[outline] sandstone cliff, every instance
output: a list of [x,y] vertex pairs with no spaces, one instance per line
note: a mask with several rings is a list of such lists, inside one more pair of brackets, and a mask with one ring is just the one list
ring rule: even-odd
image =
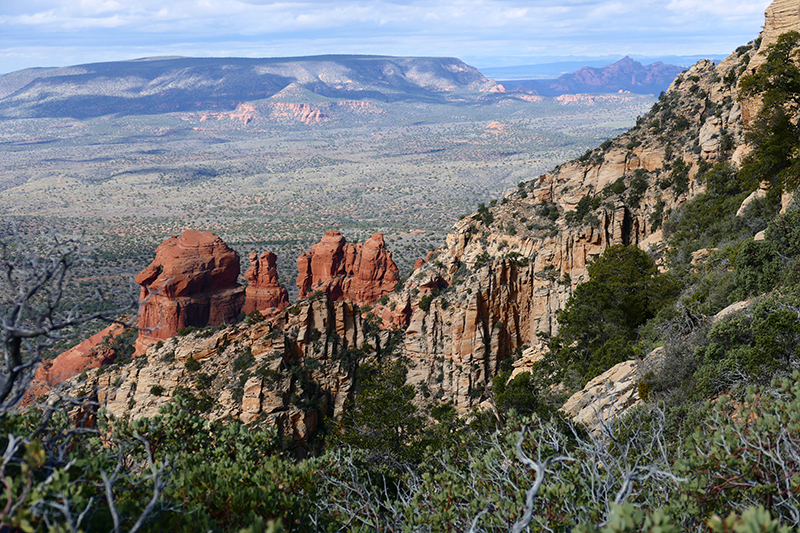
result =
[[245,301],[243,312],[249,314],[257,310],[265,316],[270,316],[281,311],[289,306],[289,297],[287,289],[280,285],[276,263],[278,258],[272,251],[262,253],[260,257],[254,252],[250,253],[249,258],[251,265],[245,273],[245,278],[248,282],[245,294]]
[[311,252],[306,252],[297,259],[298,273],[297,284],[302,298],[315,291],[322,291],[334,300],[347,299],[359,305],[373,305],[382,297],[392,292],[399,278],[398,269],[392,258],[392,254],[388,251],[382,234],[377,233],[363,243],[353,244],[346,241],[339,231],[328,231],[319,243],[313,246]]
[[142,286],[140,300],[140,333],[136,343],[136,355],[141,354],[151,345],[171,337],[182,327],[214,325],[232,322],[242,309],[245,289],[236,282],[240,271],[238,254],[227,246],[220,238],[209,232],[187,230],[179,237],[172,237],[161,244],[156,251],[156,257],[151,264],[136,277],[136,282]]
[[37,398],[48,393],[52,387],[64,382],[86,370],[94,369],[114,362],[117,354],[109,347],[107,342],[124,331],[124,327],[120,324],[112,324],[70,349],[58,355],[55,359],[43,361],[36,371],[30,386],[23,400],[23,404],[29,404]]

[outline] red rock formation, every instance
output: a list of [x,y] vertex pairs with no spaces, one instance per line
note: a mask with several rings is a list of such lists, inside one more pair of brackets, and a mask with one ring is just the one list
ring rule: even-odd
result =
[[154,261],[135,278],[141,286],[140,333],[136,343],[136,355],[144,353],[149,346],[172,336],[180,329],[187,326],[203,327],[232,321],[239,313],[243,305],[244,289],[236,283],[239,272],[239,255],[231,249],[217,236],[209,232],[187,230],[179,237],[170,237],[158,247]]
[[113,338],[123,332],[125,328],[119,324],[112,324],[74,347],[62,353],[52,360],[46,360],[39,366],[23,401],[24,405],[31,403],[34,399],[47,393],[51,387],[63,382],[85,370],[99,367],[113,362],[116,356],[114,350],[103,345],[104,340]]
[[245,273],[245,277],[249,284],[246,290],[244,313],[249,314],[257,310],[265,316],[273,315],[289,306],[288,290],[279,284],[276,265],[277,257],[272,251],[266,251],[259,258],[256,252],[251,252],[249,258],[251,265]]
[[392,292],[399,278],[398,269],[392,259],[392,255],[386,248],[382,233],[377,233],[362,244],[348,244],[339,231],[328,231],[319,243],[313,246],[311,252],[307,252],[300,256],[297,261],[299,272],[297,282],[301,298],[317,290],[323,291],[333,300],[348,299],[359,305],[373,305],[383,296]]

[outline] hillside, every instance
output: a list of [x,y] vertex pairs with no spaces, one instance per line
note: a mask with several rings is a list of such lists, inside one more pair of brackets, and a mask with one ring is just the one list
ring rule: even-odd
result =
[[82,119],[112,114],[121,116],[190,111],[231,111],[244,102],[269,98],[291,87],[302,89],[320,97],[353,100],[441,102],[451,95],[463,92],[480,93],[495,89],[496,85],[482,76],[476,69],[454,58],[402,58],[371,56],[318,56],[310,57],[263,59],[229,58],[147,58],[139,60],[79,65],[61,68],[28,69],[0,76],[0,118],[24,118],[67,117]]

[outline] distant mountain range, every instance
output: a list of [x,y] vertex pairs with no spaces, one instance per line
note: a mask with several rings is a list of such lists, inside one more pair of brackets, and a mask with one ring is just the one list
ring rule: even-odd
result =
[[615,63],[598,68],[587,66],[569,74],[562,75],[556,79],[546,80],[498,80],[509,91],[517,90],[530,91],[543,96],[557,96],[565,94],[590,93],[610,93],[624,91],[640,94],[657,94],[667,89],[678,74],[683,71],[685,67],[657,62],[645,66],[627,56]]
[[[32,68],[0,76],[0,119],[18,118],[67,117],[81,119],[109,115],[136,115],[194,111],[230,111],[242,103],[268,99],[291,103],[312,103],[330,100],[366,100],[388,102],[472,102],[488,93],[501,93],[503,89],[475,68],[455,58],[436,58],[330,55],[287,58],[203,58],[167,57],[89,64],[58,68]],[[543,96],[583,93],[610,93],[625,91],[640,94],[657,94],[666,89],[683,67],[657,62],[646,66],[627,57],[603,68],[586,67],[552,80],[521,80],[501,82],[507,91],[533,93]]]
[[231,110],[243,102],[270,98],[284,91],[304,99],[322,98],[388,101],[445,101],[447,96],[460,92],[488,92],[497,86],[476,69],[455,58],[409,58],[345,55],[286,58],[249,59],[245,58],[152,58],[138,60],[89,64],[60,68],[27,69],[0,76],[0,118],[31,117],[61,117],[88,118],[112,114],[127,115],[202,110]]
[[[478,68],[486,77],[497,80],[553,80],[564,74],[568,74],[587,66],[599,68],[609,65],[619,60],[620,56],[607,56],[605,57],[563,57],[541,58],[538,63],[504,66],[479,66]],[[699,61],[706,59],[718,63],[725,59],[724,55],[705,55],[670,56],[629,56],[644,65],[660,62],[670,65],[677,65],[687,69]]]

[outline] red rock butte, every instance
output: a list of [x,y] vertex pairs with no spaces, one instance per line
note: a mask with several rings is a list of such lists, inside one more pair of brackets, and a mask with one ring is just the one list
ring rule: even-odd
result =
[[248,282],[244,308],[244,313],[249,314],[257,310],[266,317],[273,316],[289,306],[289,297],[287,289],[280,285],[276,264],[277,258],[273,252],[267,251],[258,256],[256,252],[250,252],[249,259],[251,265],[245,273],[245,278]]
[[297,283],[301,298],[315,291],[323,291],[333,300],[350,300],[359,305],[373,305],[383,296],[392,293],[399,279],[399,271],[392,258],[392,254],[388,251],[382,234],[377,232],[365,242],[356,244],[348,243],[339,231],[327,231],[318,244],[312,246],[312,250],[301,255],[298,259],[298,276]]
[[174,236],[164,241],[156,250],[156,259],[136,277],[136,282],[142,286],[140,300],[139,336],[136,342],[136,355],[143,354],[149,346],[172,336],[180,329],[187,326],[201,327],[232,322],[242,309],[245,289],[236,283],[240,271],[239,255],[221,239],[212,233],[187,229],[179,238]]

